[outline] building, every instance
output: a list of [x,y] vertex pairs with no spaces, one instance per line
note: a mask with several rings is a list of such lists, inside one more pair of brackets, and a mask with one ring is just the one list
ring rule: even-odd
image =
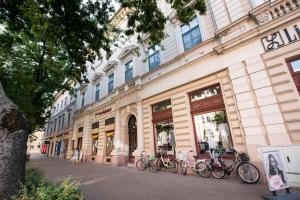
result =
[[[161,9],[170,19],[166,25],[167,38],[163,41],[162,46],[147,46],[147,36],[144,37],[144,44],[138,44],[134,37],[130,38],[119,48],[115,48],[109,60],[101,60],[94,65],[95,71],[89,70],[90,84],[81,85],[78,89],[72,136],[72,143],[80,148],[84,159],[120,166],[134,161],[143,149],[149,154],[164,150],[177,157],[179,150],[192,150],[205,158],[207,148],[219,145],[228,150],[233,147],[248,154],[252,162],[262,166],[259,150],[262,147],[289,147],[283,151],[295,162],[285,161],[290,173],[290,180],[300,183],[297,154],[296,145],[300,143],[300,72],[300,0],[216,0],[207,2],[207,13],[203,16],[198,15],[188,24],[182,24],[177,20],[175,12],[163,1],[159,1]],[[121,8],[114,17],[112,22],[121,27],[126,26],[126,13]],[[134,53],[137,47],[140,51],[140,57]]]
[[41,131],[37,131],[28,136],[29,137],[27,143],[27,155],[30,155],[30,159],[35,159],[40,157],[41,155],[41,149],[43,134],[45,134]]
[[75,110],[76,98],[67,91],[63,92],[59,92],[55,97],[53,106],[51,109],[51,116],[47,123],[46,130],[44,135],[43,142],[46,146],[46,155],[51,156],[56,156],[62,158],[71,158],[72,149],[74,149],[74,145],[71,140],[72,136],[73,124],[73,117]]

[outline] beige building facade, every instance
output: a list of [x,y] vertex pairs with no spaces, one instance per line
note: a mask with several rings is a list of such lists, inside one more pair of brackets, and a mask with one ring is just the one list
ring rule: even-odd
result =
[[[200,156],[207,157],[207,150],[219,146],[226,151],[232,148],[247,153],[251,162],[256,163],[262,170],[261,148],[288,148],[281,151],[289,174],[289,179],[294,183],[300,183],[300,161],[296,153],[299,149],[300,139],[300,6],[299,0],[252,1],[248,0],[238,1],[207,1],[207,14],[203,16],[196,15],[195,19],[188,25],[181,24],[176,18],[176,13],[163,3],[162,10],[170,19],[165,26],[169,37],[163,41],[163,47],[149,47],[145,44],[138,44],[134,39],[126,41],[122,48],[116,49],[110,59],[95,64],[96,70],[89,72],[90,84],[79,86],[71,143],[72,148],[80,147],[84,159],[119,166],[135,162],[144,149],[149,156],[163,150],[178,158],[178,152],[191,150]],[[124,10],[118,10],[113,22],[122,27],[126,25]],[[143,55],[139,57],[132,52],[137,46]],[[147,55],[142,49],[148,49]],[[146,62],[142,61],[146,55]]]

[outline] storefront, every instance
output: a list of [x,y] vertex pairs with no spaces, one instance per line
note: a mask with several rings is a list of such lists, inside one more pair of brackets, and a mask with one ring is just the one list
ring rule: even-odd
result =
[[92,158],[90,159],[95,160],[95,156],[97,156],[98,145],[99,133],[99,122],[94,122],[92,125],[91,141],[92,155],[91,153]]
[[61,152],[61,145],[62,141],[60,140],[58,141],[56,141],[55,146],[55,153],[54,154],[59,156]]
[[105,137],[105,156],[104,161],[108,163],[111,163],[112,157],[112,153],[114,149],[114,145],[115,129],[115,119],[114,117],[110,117],[112,118],[105,119],[104,125]]
[[155,153],[174,155],[175,151],[175,147],[174,128],[173,122],[172,109],[171,100],[169,99],[152,105],[152,120],[154,129],[155,147]]
[[207,150],[210,148],[217,148],[226,151],[233,147],[245,151],[246,147],[243,138],[240,137],[241,129],[237,120],[237,108],[234,99],[232,98],[233,92],[231,88],[227,69],[187,84],[144,100],[143,101],[144,135],[144,141],[145,149],[148,154],[155,154],[160,151],[164,151],[171,155],[177,155],[179,151],[188,151],[193,150],[194,154],[207,156]]
[[208,156],[208,151],[211,149],[216,149],[219,153],[230,152],[233,147],[233,144],[229,127],[226,115],[226,110],[221,89],[220,84],[209,86],[189,93],[190,104],[193,121],[197,154],[207,158]]

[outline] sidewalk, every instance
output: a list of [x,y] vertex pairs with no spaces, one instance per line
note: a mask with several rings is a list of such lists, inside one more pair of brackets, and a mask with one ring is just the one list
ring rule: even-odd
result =
[[42,158],[44,159],[35,160],[28,162],[28,166],[37,166],[43,170],[51,181],[61,181],[68,177],[72,177],[72,179],[80,182],[80,187],[84,195],[86,200],[257,200],[262,199],[260,195],[267,193],[268,189],[266,185],[261,183],[253,185],[242,184],[234,177],[227,178],[220,180],[212,178],[204,178],[190,175],[186,176],[166,172],[152,173],[148,171],[144,172],[137,171],[135,168],[123,167],[115,167],[95,163],[87,162],[79,164],[73,164],[69,161],[49,158]]

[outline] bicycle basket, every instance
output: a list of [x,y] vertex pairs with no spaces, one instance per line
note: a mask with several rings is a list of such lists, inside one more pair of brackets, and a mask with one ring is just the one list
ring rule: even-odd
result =
[[249,161],[249,158],[246,153],[238,153],[238,156],[241,161],[245,162]]
[[155,156],[153,155],[149,155],[149,156],[148,160],[151,161],[151,160],[155,160]]

